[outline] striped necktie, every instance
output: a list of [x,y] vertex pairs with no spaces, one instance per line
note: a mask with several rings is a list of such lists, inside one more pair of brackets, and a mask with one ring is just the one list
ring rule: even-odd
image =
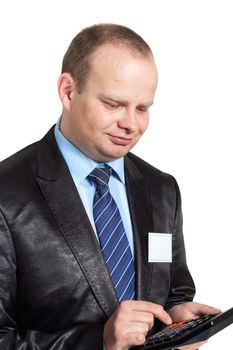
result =
[[93,210],[94,220],[101,249],[104,258],[112,281],[119,301],[134,299],[135,291],[135,270],[132,255],[127,237],[120,215],[118,208],[110,192],[108,184],[112,169],[110,168],[96,168],[88,175],[92,182],[96,185],[96,189],[93,202]]

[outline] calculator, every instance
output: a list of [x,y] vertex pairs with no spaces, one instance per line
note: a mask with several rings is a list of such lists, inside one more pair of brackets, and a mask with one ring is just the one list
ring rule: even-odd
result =
[[179,322],[168,326],[162,330],[148,337],[143,345],[130,347],[131,349],[140,350],[145,350],[149,349],[154,350],[167,350],[176,348],[177,346],[181,346],[190,344],[206,340],[226,327],[233,323],[233,308],[216,315],[203,315],[191,320]]

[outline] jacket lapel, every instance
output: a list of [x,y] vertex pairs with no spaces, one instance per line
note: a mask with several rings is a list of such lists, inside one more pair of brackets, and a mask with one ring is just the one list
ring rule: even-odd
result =
[[139,300],[149,300],[151,279],[152,279],[153,265],[148,263],[148,232],[150,232],[153,226],[152,217],[150,210],[151,206],[149,200],[150,199],[148,186],[144,177],[135,165],[135,162],[131,160],[132,155],[129,154],[125,159],[125,170],[127,189],[129,203],[134,236],[135,263],[136,265],[136,298]]
[[69,247],[73,253],[89,284],[91,289],[107,317],[109,317],[118,305],[118,301],[104,261],[95,235],[74,183],[64,160],[57,147],[52,128],[46,136],[38,144],[38,174],[37,181],[55,219]]
[[[89,284],[104,313],[109,317],[119,304],[105,263],[91,225],[67,166],[57,146],[54,136],[53,127],[47,134],[38,144],[38,172],[37,181],[55,219],[66,242],[73,253]],[[127,191],[134,235],[134,241],[136,272],[136,298],[139,300],[149,300],[150,283],[153,270],[152,264],[148,264],[148,233],[153,226],[152,217],[150,212],[149,189],[145,179],[137,167],[136,167],[131,155],[125,156],[125,171]]]

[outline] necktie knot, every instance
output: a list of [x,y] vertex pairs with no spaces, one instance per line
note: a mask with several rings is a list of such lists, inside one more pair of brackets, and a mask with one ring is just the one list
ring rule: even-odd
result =
[[112,169],[111,168],[107,168],[101,167],[103,168],[95,168],[89,175],[89,177],[94,184],[95,182],[95,184],[98,188],[102,186],[108,186],[108,184],[112,171]]

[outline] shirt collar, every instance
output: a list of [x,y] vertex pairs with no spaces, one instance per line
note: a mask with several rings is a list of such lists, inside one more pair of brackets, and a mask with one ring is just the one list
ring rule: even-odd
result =
[[[96,161],[88,157],[82,152],[63,135],[59,129],[60,125],[60,118],[55,127],[54,132],[56,141],[61,152],[64,158],[71,173],[75,178],[77,184],[81,183],[97,166],[103,165],[103,163],[99,163]],[[104,163],[111,167],[114,170],[113,175],[117,178],[125,185],[124,162],[124,157],[118,158],[120,159]]]

